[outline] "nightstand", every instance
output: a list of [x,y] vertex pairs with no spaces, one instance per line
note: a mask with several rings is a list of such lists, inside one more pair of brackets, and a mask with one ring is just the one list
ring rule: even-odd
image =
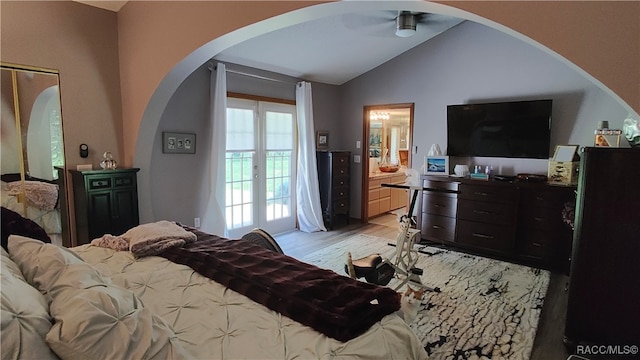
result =
[[139,224],[138,198],[137,191],[137,172],[141,169],[135,168],[122,168],[124,169],[82,171],[70,170],[72,177],[75,210],[76,230],[76,245],[90,243],[93,239],[101,237],[105,234],[120,235]]

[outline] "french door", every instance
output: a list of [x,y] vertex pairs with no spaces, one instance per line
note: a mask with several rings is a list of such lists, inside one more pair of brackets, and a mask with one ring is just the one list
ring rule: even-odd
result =
[[229,237],[237,238],[255,228],[261,228],[270,233],[275,234],[294,229],[296,225],[296,201],[295,197],[296,181],[296,108],[292,105],[233,98],[227,98],[226,166],[225,219]]

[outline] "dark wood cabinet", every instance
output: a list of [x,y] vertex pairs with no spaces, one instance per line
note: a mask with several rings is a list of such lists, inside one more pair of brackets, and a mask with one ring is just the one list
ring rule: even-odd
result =
[[321,204],[324,222],[328,229],[333,229],[337,215],[343,217],[347,223],[349,222],[350,202],[350,152],[346,151],[317,151],[317,165],[319,185]]
[[498,257],[503,259],[556,270],[567,272],[572,235],[571,228],[562,222],[562,212],[566,203],[573,204],[575,197],[575,187],[550,185],[541,183],[487,181],[444,177],[422,176],[421,214],[418,218],[418,227],[421,231],[421,238],[425,240]]
[[79,171],[70,170],[72,176],[74,197],[77,245],[85,244],[105,234],[120,235],[133,227],[139,225],[138,199],[137,192],[137,167],[127,169]]
[[640,262],[638,258],[640,251],[640,148],[600,148],[590,147],[584,149],[581,159],[575,222],[565,333],[565,341],[570,348],[581,343],[603,345],[640,345],[640,332],[638,328],[640,313],[638,306],[640,302]]

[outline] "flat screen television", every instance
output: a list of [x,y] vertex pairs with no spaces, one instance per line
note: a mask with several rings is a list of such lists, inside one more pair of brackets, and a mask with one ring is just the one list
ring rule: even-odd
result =
[[550,139],[552,99],[539,100],[452,105],[447,105],[447,155],[465,157],[494,157],[548,159],[550,152]]

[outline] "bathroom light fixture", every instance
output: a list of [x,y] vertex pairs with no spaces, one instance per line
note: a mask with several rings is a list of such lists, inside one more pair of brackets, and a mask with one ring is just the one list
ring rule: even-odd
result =
[[390,114],[386,112],[371,112],[370,115],[370,119],[375,121],[378,120],[389,120],[390,118]]
[[417,20],[415,15],[408,11],[403,11],[396,17],[396,30],[395,34],[399,37],[409,37],[414,35],[416,31],[417,24]]

